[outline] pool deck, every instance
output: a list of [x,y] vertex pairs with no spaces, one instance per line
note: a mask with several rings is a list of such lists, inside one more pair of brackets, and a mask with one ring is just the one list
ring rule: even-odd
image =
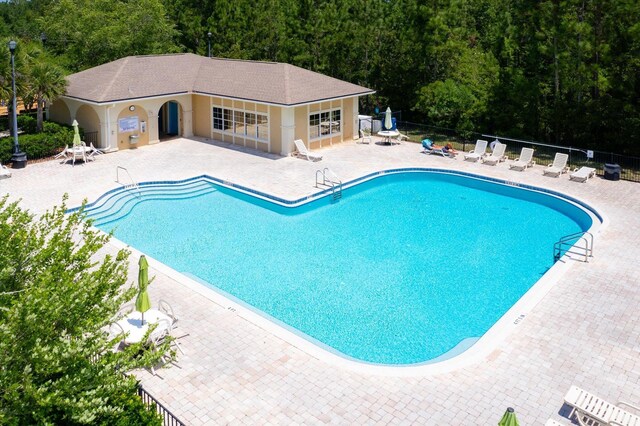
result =
[[[314,163],[295,158],[271,155],[222,143],[193,138],[172,140],[151,146],[103,155],[90,164],[74,166],[53,161],[31,164],[24,170],[13,170],[12,178],[0,180],[0,194],[9,193],[12,198],[22,198],[22,206],[38,213],[59,202],[66,191],[69,195],[68,206],[76,206],[86,197],[92,202],[101,194],[119,185],[115,181],[117,166],[125,167],[136,181],[181,179],[206,174],[288,199],[295,199],[315,193],[315,170],[330,167],[344,182],[385,168],[428,167],[454,169],[556,190],[587,202],[606,215],[610,224],[596,237],[593,259],[588,263],[575,262],[534,309],[518,325],[514,331],[480,362],[451,372],[412,377],[390,377],[356,372],[326,363],[238,315],[232,308],[215,303],[156,269],[151,261],[150,276],[157,276],[149,289],[153,303],[159,298],[169,300],[180,319],[176,335],[189,334],[179,340],[186,354],[179,355],[177,365],[159,370],[160,378],[145,371],[137,372],[147,390],[187,424],[385,424],[474,425],[497,424],[508,405],[514,407],[521,425],[543,425],[549,417],[568,423],[562,397],[573,383],[613,403],[623,399],[640,406],[640,275],[637,261],[640,257],[640,184],[623,181],[607,181],[597,177],[585,183],[571,182],[566,174],[559,178],[543,177],[541,165],[523,172],[510,171],[504,163],[494,167],[421,153],[419,144],[408,143],[392,146],[345,144],[322,150],[324,160]],[[130,282],[136,279],[136,260],[131,259]]]

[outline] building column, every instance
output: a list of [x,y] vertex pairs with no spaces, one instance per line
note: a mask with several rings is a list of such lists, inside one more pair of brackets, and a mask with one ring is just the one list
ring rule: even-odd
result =
[[183,109],[183,128],[183,132],[182,137],[188,138],[193,137],[193,113],[192,109],[187,110]]
[[360,138],[359,131],[359,97],[357,96],[352,99],[353,103],[353,128],[352,126],[353,132],[352,130],[353,135],[352,136],[354,140]]
[[281,127],[282,149],[281,155],[288,156],[293,150],[293,142],[295,138],[295,112],[293,107],[283,107],[281,117]]
[[154,144],[159,142],[158,114],[158,111],[150,109],[146,111],[148,116],[147,131],[149,134],[149,144]]

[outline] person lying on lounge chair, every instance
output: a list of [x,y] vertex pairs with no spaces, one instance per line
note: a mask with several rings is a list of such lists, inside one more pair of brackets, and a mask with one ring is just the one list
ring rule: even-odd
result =
[[452,156],[457,155],[458,153],[458,151],[454,149],[452,144],[451,143],[447,143],[443,148],[443,152]]
[[429,139],[426,139],[422,140],[422,145],[425,150],[425,151],[438,150],[442,150],[446,147],[440,145],[436,145],[434,142]]

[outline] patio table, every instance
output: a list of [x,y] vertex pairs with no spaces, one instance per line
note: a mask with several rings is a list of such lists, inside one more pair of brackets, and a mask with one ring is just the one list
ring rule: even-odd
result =
[[391,137],[396,137],[400,135],[400,133],[396,130],[382,130],[384,131],[380,131],[376,134],[379,136],[382,136],[384,139],[383,143],[389,145],[391,145]]
[[[144,325],[142,322],[142,315],[139,311],[134,311],[130,313],[125,317],[116,323],[121,326],[126,335],[124,342],[126,344],[132,344],[141,342],[144,336],[148,330],[150,325],[158,323],[162,320],[166,320],[163,324],[171,325],[171,318],[159,310],[153,309],[149,309],[144,314]],[[162,333],[169,329],[166,327],[159,326],[151,333],[150,340],[159,333]]]

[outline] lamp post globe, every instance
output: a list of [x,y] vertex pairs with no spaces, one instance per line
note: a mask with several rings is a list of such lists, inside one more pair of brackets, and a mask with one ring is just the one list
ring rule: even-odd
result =
[[15,73],[15,51],[17,44],[14,40],[8,41],[8,47],[10,51],[11,55],[12,83],[12,128],[14,141],[13,148],[13,154],[11,158],[12,166],[15,169],[23,168],[26,167],[27,157],[25,153],[21,151],[18,140],[17,121],[17,103],[16,96]]

